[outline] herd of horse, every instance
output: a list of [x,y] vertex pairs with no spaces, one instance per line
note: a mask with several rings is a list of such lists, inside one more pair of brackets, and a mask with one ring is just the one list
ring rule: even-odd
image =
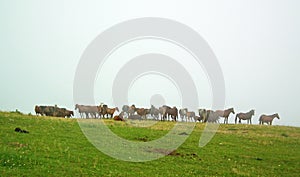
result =
[[36,105],[34,109],[35,109],[36,116],[37,115],[45,116],[62,117],[66,117],[70,118],[70,117],[74,116],[74,112],[70,110],[68,110],[65,108],[60,108],[56,106],[58,105],[52,106],[40,106]]
[[[228,124],[228,121],[230,114],[235,114],[234,108],[230,108],[225,110],[216,110],[198,109],[197,115],[194,111],[189,111],[188,108],[183,108],[178,110],[176,106],[172,107],[165,105],[158,108],[152,105],[150,108],[137,108],[134,104],[130,106],[128,105],[123,105],[121,113],[118,107],[110,108],[105,104],[101,103],[99,106],[83,105],[76,104],[74,109],[78,111],[81,118],[113,118],[117,120],[125,121],[126,119],[137,120],[145,120],[149,118],[149,117],[155,120],[168,121],[176,121],[195,122],[199,121],[200,122],[219,123],[219,118],[224,118],[224,124]],[[35,111],[36,115],[41,115],[59,117],[70,117],[74,116],[74,112],[65,108],[60,108],[56,106],[35,106]],[[252,124],[252,118],[256,112],[253,109],[248,112],[244,113],[240,112],[235,115],[235,124],[239,123],[243,120],[247,120],[247,124]],[[266,115],[264,114],[259,117],[259,124],[265,124],[272,125],[273,119],[276,118],[281,119],[277,113],[270,115]],[[114,116],[115,112],[120,112],[118,115]]]
[[[165,105],[158,108],[152,105],[150,108],[139,108],[134,105],[123,105],[121,112],[117,116],[113,116],[117,110],[118,113],[119,111],[118,107],[113,108],[109,108],[106,104],[101,103],[99,106],[92,106],[75,104],[75,110],[78,110],[81,118],[113,118],[116,120],[121,120],[125,121],[126,119],[139,120],[145,120],[149,117],[155,120],[167,121],[179,121],[179,120],[187,122],[202,122],[219,123],[219,118],[224,118],[224,124],[228,124],[228,119],[231,113],[235,114],[234,108],[230,108],[225,110],[216,110],[198,109],[197,115],[194,111],[189,111],[188,108],[183,108],[178,110],[176,106],[172,107]],[[246,113],[240,112],[235,115],[235,124],[239,123],[243,120],[247,120],[247,124],[252,124],[252,118],[255,112],[253,109]],[[263,114],[259,118],[259,124],[265,124],[272,125],[273,119],[276,118],[280,119],[278,113],[270,115]]]

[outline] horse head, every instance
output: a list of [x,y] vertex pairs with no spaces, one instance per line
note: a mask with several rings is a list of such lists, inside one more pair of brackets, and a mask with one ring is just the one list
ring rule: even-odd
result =
[[231,113],[232,112],[234,114],[235,114],[234,109],[235,108],[231,108],[229,109]]
[[154,110],[155,108],[155,106],[151,105],[151,110]]
[[280,118],[278,114],[277,112],[276,114],[273,115],[278,118],[279,120]]

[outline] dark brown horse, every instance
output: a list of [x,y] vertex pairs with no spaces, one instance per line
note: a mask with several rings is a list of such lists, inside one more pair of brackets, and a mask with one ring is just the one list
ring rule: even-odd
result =
[[228,124],[228,118],[230,114],[231,113],[235,114],[234,109],[235,108],[228,108],[230,109],[222,110],[218,110],[214,111],[220,116],[218,117],[224,117],[224,125],[225,123]]
[[172,119],[176,121],[178,117],[178,110],[175,106],[172,108],[168,106],[165,105],[161,107],[162,111],[162,119],[164,120],[168,119],[169,121],[169,117],[170,115]]
[[173,108],[169,108],[167,109],[167,113],[169,116],[170,114],[172,118],[175,122],[177,120],[178,116],[178,110],[175,106]]
[[265,123],[269,124],[267,125],[272,125],[272,122],[274,118],[276,118],[280,119],[279,115],[278,114],[277,112],[276,114],[270,115],[264,115],[264,114],[260,116],[259,120],[259,124],[261,124],[261,125]]
[[252,124],[251,119],[255,112],[253,109],[248,112],[246,113],[239,113],[236,115],[235,122],[236,125],[238,117],[239,119],[239,123],[241,123],[241,120],[247,120],[248,125],[250,121],[250,124]]
[[98,110],[98,113],[101,119],[102,116],[104,119],[106,114],[107,116],[107,110],[108,106],[105,104],[101,103],[100,106],[97,106]]
[[208,113],[206,109],[198,109],[199,116],[202,121],[203,122],[207,122],[208,117]]

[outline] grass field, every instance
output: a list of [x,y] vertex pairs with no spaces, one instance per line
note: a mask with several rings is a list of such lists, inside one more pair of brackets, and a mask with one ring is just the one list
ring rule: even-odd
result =
[[[218,131],[212,140],[203,148],[199,148],[199,139],[204,128],[205,124],[197,123],[193,132],[184,143],[175,152],[157,160],[139,163],[122,161],[109,157],[98,150],[86,139],[79,126],[76,119],[65,119],[49,117],[43,117],[24,115],[17,113],[0,112],[0,176],[299,176],[300,172],[300,128],[283,126],[237,125],[220,125]],[[144,128],[129,126],[123,122],[115,122],[111,120],[104,120],[111,130],[122,137],[134,141],[151,141],[166,134],[173,125],[173,122],[159,122],[153,126]],[[16,127],[28,130],[29,134],[14,132]]]

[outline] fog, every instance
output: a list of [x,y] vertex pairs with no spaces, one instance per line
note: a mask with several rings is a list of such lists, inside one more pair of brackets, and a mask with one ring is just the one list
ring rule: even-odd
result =
[[[0,36],[0,57],[1,75],[0,110],[9,111],[17,109],[25,113],[34,112],[34,105],[55,105],[74,109],[73,92],[73,82],[78,63],[84,51],[92,40],[105,30],[118,23],[135,18],[150,17],[158,17],[170,19],[185,24],[199,33],[207,42],[219,61],[224,77],[226,98],[224,108],[234,107],[236,112],[245,112],[251,109],[257,110],[252,122],[257,124],[259,115],[279,113],[281,120],[274,119],[274,125],[281,125],[300,126],[298,100],[300,96],[299,62],[300,54],[300,23],[299,2],[290,0],[284,1],[259,0],[249,1],[215,1],[137,1],[82,1],[78,2],[70,1],[39,1],[35,0],[21,1],[0,1],[0,21],[1,25]],[[111,94],[111,84],[118,70],[133,57],[151,52],[161,53],[172,57],[186,67],[196,84],[199,100],[199,107],[210,108],[212,104],[212,94],[209,81],[203,68],[194,63],[191,56],[187,52],[168,42],[157,40],[143,40],[129,43],[116,50],[106,61],[96,77],[94,93],[95,105],[103,102],[115,107]],[[129,104],[135,104],[139,107],[150,106],[151,97],[156,94],[161,94],[166,104],[181,106],[181,96],[176,86],[164,78],[156,75],[148,75],[138,78],[131,86],[128,94]],[[233,117],[229,117],[229,122],[233,123]]]

